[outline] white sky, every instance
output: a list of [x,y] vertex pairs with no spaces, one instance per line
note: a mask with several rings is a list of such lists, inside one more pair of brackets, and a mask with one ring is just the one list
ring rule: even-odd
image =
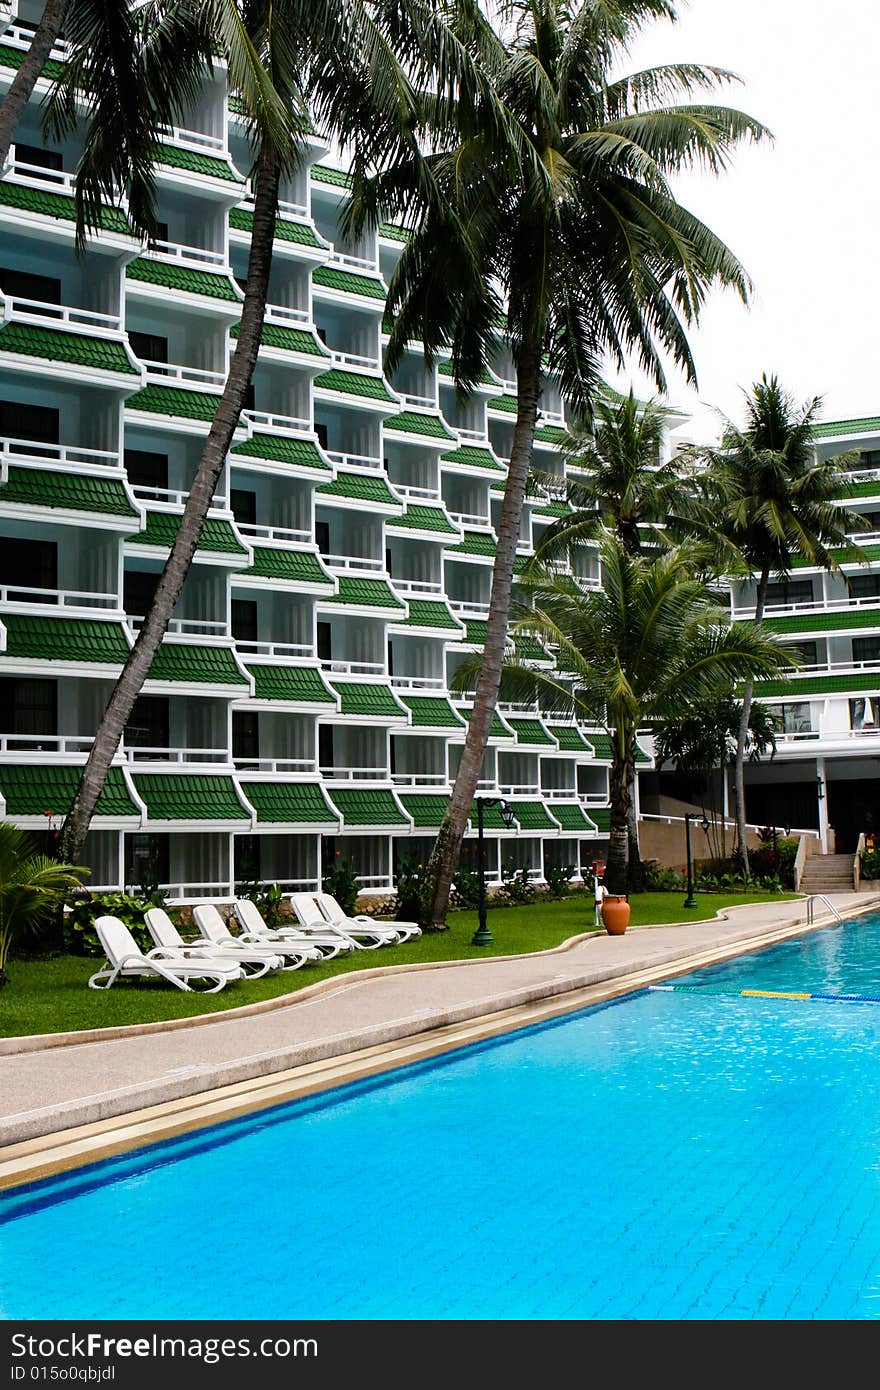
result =
[[[695,413],[694,425],[681,431],[707,439],[717,433],[716,421],[700,404],[709,402],[737,420],[742,419],[742,390],[764,372],[774,372],[799,401],[815,394],[824,397],[823,418],[836,419],[880,414],[877,341],[880,298],[880,179],[878,175],[878,65],[880,61],[880,12],[864,0],[736,0],[732,6],[715,0],[682,0],[678,25],[648,25],[632,50],[629,71],[668,61],[701,61],[735,71],[744,84],[726,88],[716,100],[746,110],[771,128],[776,143],[740,149],[730,170],[718,180],[695,172],[678,181],[677,195],[737,252],[756,285],[750,310],[731,292],[714,292],[691,339],[699,378],[699,395],[687,391],[680,374],[670,376],[669,400]],[[635,375],[636,390],[652,389]]]

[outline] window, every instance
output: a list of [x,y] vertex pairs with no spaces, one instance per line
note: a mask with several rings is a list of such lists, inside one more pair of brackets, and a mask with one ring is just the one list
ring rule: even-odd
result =
[[317,626],[317,651],[318,659],[322,661],[328,661],[332,659],[332,650],[331,627],[330,623],[318,621]]
[[331,554],[330,543],[330,528],[328,522],[320,521],[315,521],[315,536],[318,549],[322,556],[327,556]]
[[857,599],[867,599],[880,597],[880,574],[855,574],[848,577],[848,585],[850,597]]
[[57,305],[61,303],[61,281],[54,278],[22,271],[0,268],[0,286],[4,294],[13,298],[35,301]]
[[387,664],[389,677],[394,675],[393,647],[393,643],[391,639],[388,639],[387,644]]
[[812,731],[811,712],[809,703],[768,704],[767,708],[777,721],[777,732],[788,734],[793,733],[807,733]]
[[231,508],[236,522],[248,525],[256,525],[257,505],[256,493],[251,491],[233,488],[230,493]]
[[126,835],[126,886],[147,890],[162,884],[167,884],[170,879],[170,837],[166,834],[140,834]]
[[132,485],[157,489],[168,490],[168,454],[126,448],[124,455],[125,465],[129,481]]
[[850,726],[853,731],[871,730],[880,727],[880,696],[873,695],[849,700]]
[[808,666],[813,666],[818,665],[819,660],[818,655],[818,645],[816,641],[802,641],[793,645],[792,650],[798,654],[803,665]]
[[241,896],[245,896],[244,891],[248,885],[261,881],[261,844],[259,836],[236,836],[233,842],[234,868],[237,890]]
[[326,424],[322,423],[316,422],[314,427],[320,447],[326,450],[328,446],[328,429]]
[[163,243],[170,244],[169,225],[166,221],[156,221],[156,233],[154,241],[150,244]]
[[[34,737],[41,735],[57,735],[57,683],[53,680],[25,677],[0,677],[0,732]],[[33,742],[21,746],[35,748]]]
[[[57,542],[4,537],[0,550],[0,585],[8,586],[17,590],[57,590]],[[41,601],[39,594],[29,594],[26,601]],[[44,601],[51,601],[48,593]]]
[[242,409],[246,411],[253,411],[256,409],[255,400],[255,387],[253,382],[250,382],[245,392],[244,403]]
[[232,732],[232,751],[234,760],[256,761],[259,757],[259,717],[257,713],[252,711],[233,711]]
[[247,642],[256,642],[258,638],[258,606],[256,601],[246,600],[232,600],[231,606],[232,612],[232,634],[234,639]]
[[165,365],[168,361],[168,338],[164,336],[129,330],[128,335],[130,345],[135,355],[143,361],[155,362]]
[[124,572],[123,587],[123,604],[126,614],[132,617],[143,618],[151,606],[160,577],[158,572],[134,570]]
[[168,697],[148,696],[141,695],[136,700],[124,732],[124,742],[127,747],[138,748],[168,748],[170,744],[170,703]]
[[[59,172],[63,170],[63,160],[60,152],[22,143],[16,141],[15,148],[15,158],[17,163],[23,163],[33,166]],[[22,19],[16,19],[17,24],[23,24]]]
[[874,637],[852,638],[852,654],[854,662],[869,662],[873,663],[880,662],[880,637]]
[[332,725],[318,725],[318,757],[320,769],[328,769],[334,767],[334,731]]
[[59,439],[59,410],[54,408],[4,400],[0,400],[0,434],[4,437],[58,445]]
[[811,580],[792,580],[770,583],[768,587],[766,601],[767,606],[789,605],[800,603],[811,603],[813,599],[813,586]]

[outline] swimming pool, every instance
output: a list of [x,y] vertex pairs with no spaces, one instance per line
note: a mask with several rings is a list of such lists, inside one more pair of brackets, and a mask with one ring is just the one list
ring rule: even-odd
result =
[[[646,992],[365,1083],[171,1142],[0,1199],[0,1313],[6,1318],[476,1318],[507,1319],[874,1318],[880,1309],[880,1006],[749,998],[715,994]],[[686,983],[795,989],[863,984],[880,970],[880,914],[689,977]]]

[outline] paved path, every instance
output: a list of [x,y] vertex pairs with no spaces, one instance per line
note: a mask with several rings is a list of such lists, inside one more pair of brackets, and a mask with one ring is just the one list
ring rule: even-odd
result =
[[[132,1036],[99,1038],[63,1046],[34,1045],[35,1040],[3,1040],[0,1067],[0,1144],[16,1142],[237,1082],[417,1034],[424,1031],[651,968],[674,963],[690,955],[766,935],[804,919],[806,903],[789,901],[736,908],[723,919],[703,923],[630,929],[624,937],[593,936],[545,953],[458,963],[378,969],[316,984],[291,999],[185,1026],[149,1025]],[[844,913],[880,899],[852,893],[833,895],[832,901]]]

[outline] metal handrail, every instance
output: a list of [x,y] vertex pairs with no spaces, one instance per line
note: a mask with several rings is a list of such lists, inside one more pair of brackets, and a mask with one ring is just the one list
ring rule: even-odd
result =
[[807,924],[813,924],[815,916],[815,902],[823,902],[830,910],[838,921],[843,921],[842,915],[826,895],[819,894],[810,896],[807,901]]

